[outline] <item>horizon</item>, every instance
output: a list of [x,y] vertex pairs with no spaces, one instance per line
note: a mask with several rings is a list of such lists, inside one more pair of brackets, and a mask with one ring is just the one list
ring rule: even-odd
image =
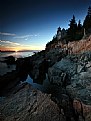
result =
[[6,0],[8,1],[2,0],[1,0],[0,15],[1,15],[0,30],[0,50],[7,50],[13,51],[26,50],[44,50],[47,43],[53,39],[53,37],[56,33],[59,26],[62,28],[68,29],[69,25],[68,27],[69,22],[72,18],[73,15],[75,15],[76,21],[77,23],[80,18],[81,22],[82,24],[87,14],[88,7],[91,5],[91,1],[89,0],[85,1],[81,0],[77,1],[69,0],[71,1],[63,0],[65,1],[55,0],[43,0],[45,1],[39,0],[28,0],[24,1],[20,0],[21,1],[16,0],[12,2],[12,0]]
[[0,50],[0,52],[25,52],[38,51],[42,51],[40,50]]

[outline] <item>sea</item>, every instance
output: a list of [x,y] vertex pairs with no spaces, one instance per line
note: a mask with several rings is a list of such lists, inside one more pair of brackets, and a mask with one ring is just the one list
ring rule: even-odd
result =
[[4,57],[11,56],[15,57],[17,59],[18,58],[22,58],[32,56],[33,54],[39,52],[37,51],[31,51],[25,52],[27,51],[21,52],[17,51],[19,52],[0,52],[0,58]]
[[16,65],[9,65],[9,66],[5,63],[4,59],[5,61],[5,57],[11,56],[15,57],[15,60],[17,60],[17,58],[22,58],[31,56],[35,53],[33,52],[38,52],[36,51],[30,51],[26,52],[0,52],[0,76],[2,76],[8,72],[13,72],[11,71],[16,69]]
[[[40,51],[29,51],[27,52],[0,52],[0,61],[1,59],[0,66],[0,74],[1,76],[7,73],[7,72],[11,72],[11,71],[16,69],[16,66],[15,65],[11,65],[8,69],[8,67],[6,63],[3,63],[4,57],[11,56],[15,57],[16,58],[14,59],[27,57],[31,56],[36,53]],[[34,83],[33,79],[28,75],[26,80],[24,81],[25,80],[22,81],[21,79],[20,84],[21,84],[26,82],[30,84],[36,89],[40,90],[44,92],[46,92],[46,88],[47,90],[50,84],[46,79],[45,81],[44,79],[43,84]]]

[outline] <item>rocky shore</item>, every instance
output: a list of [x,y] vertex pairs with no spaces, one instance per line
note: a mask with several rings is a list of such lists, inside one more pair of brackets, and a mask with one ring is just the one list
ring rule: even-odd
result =
[[58,104],[56,104],[52,101],[51,100],[51,95],[44,94],[41,92],[32,88],[31,85],[27,84],[25,84],[21,86],[21,88],[5,99],[2,99],[2,101],[0,105],[0,109],[1,111],[0,116],[0,120],[5,121],[52,121],[50,120],[54,121],[58,121],[63,120],[64,116],[63,118],[62,114],[59,114],[59,109],[57,105]]
[[[8,73],[4,76],[0,76],[0,92],[2,97],[0,99],[0,121],[91,121],[91,53],[90,51],[82,53],[76,54],[69,54],[65,52],[60,48],[52,48],[52,49],[39,52],[30,57],[18,59],[19,60],[15,61],[16,66],[16,70]],[[29,75],[33,78],[33,81],[37,83],[42,84],[45,79],[49,81],[50,85],[47,89],[47,91],[46,92],[42,92],[38,90],[33,88],[31,84],[25,83],[21,84],[18,82],[22,81],[27,78],[28,74]]]

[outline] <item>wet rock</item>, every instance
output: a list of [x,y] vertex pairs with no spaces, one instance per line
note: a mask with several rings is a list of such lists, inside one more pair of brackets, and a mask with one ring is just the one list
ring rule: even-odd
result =
[[5,57],[5,61],[7,64],[8,65],[15,64],[15,57],[11,56],[7,56],[9,57]]
[[[34,82],[41,83],[43,83],[44,78],[45,79],[47,71],[48,71],[48,66],[49,68],[48,61],[45,59],[41,59],[43,60],[37,61],[39,60],[33,61],[33,65],[35,66],[32,66],[32,71],[30,71],[30,76],[33,78]],[[30,66],[30,68],[31,68],[31,67]]]
[[18,58],[16,61],[16,70],[18,74],[18,77],[20,81],[25,81],[26,80],[29,73],[30,67],[30,57],[25,57],[27,58]]
[[49,67],[50,67],[58,61],[61,60],[62,56],[63,56],[61,52],[60,53],[59,49],[54,49],[56,48],[52,49],[49,51],[42,51],[38,53],[35,55],[34,54],[30,60],[30,72],[29,72],[31,77],[35,80],[33,81],[36,81],[40,83],[44,81],[42,80],[44,80],[46,76],[45,75],[47,72]]
[[4,76],[4,75],[8,73],[6,72],[13,72],[11,71],[16,70],[16,65],[8,65],[4,62],[0,62],[0,76]]
[[5,73],[5,75],[0,77],[0,96],[5,94],[9,92],[7,91],[10,91],[13,87],[17,85],[18,82],[19,84],[19,80],[17,71],[15,70],[16,71],[9,72],[8,71],[6,75]]

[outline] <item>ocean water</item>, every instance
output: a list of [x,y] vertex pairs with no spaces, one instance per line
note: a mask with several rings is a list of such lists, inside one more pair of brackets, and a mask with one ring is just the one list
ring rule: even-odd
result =
[[15,57],[16,61],[18,57],[19,58],[22,58],[31,56],[35,53],[33,52],[39,52],[37,51],[31,51],[27,52],[0,52],[0,76],[4,75],[5,74],[8,72],[13,72],[11,71],[16,69],[16,65],[10,65],[8,68],[8,65],[4,62],[5,58],[3,57],[11,56]]
[[26,57],[31,56],[35,53],[33,52],[39,52],[37,51],[30,51],[28,52],[0,52],[0,57],[3,57],[12,56],[16,58],[22,58]]
[[23,82],[26,82],[32,85],[33,87],[34,88],[39,90],[43,92],[46,92],[47,93],[49,89],[50,86],[51,88],[51,85],[48,79],[47,75],[46,73],[46,79],[42,82],[44,83],[40,84],[36,83],[38,82],[34,83],[32,78],[28,75],[26,80]]
[[[11,56],[15,57],[17,59],[18,58],[22,58],[31,56],[35,53],[33,52],[39,52],[37,51],[32,51],[28,52],[3,52],[1,53],[0,51],[0,60],[3,61],[4,59],[4,57]],[[40,90],[44,92],[46,92],[46,91],[48,88],[50,84],[49,82],[45,80],[44,82],[43,80],[43,84],[40,84],[36,83],[38,82],[34,83],[32,78],[28,75],[26,79],[27,80],[21,80],[20,83],[25,83],[26,82],[30,84],[36,89]],[[14,65],[10,65],[9,69],[7,65],[8,64],[1,62],[0,63],[0,74],[1,76],[7,73],[7,72],[11,72],[11,71],[16,69],[16,66]]]

